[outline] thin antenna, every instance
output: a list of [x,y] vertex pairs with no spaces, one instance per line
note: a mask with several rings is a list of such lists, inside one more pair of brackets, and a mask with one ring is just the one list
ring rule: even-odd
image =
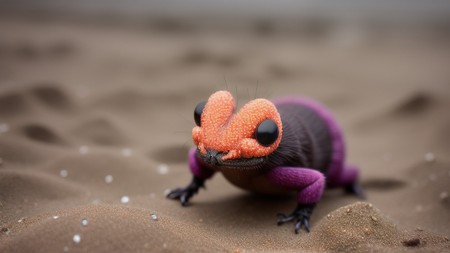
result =
[[192,139],[188,138],[187,138],[181,146],[182,147],[187,147],[189,150],[188,142]]
[[181,119],[182,117],[185,121],[189,122],[190,126],[193,122],[192,119],[187,118],[185,115],[179,112],[176,113],[180,116],[181,116]]
[[227,80],[225,75],[223,75],[224,80],[226,85],[226,90],[229,91],[229,88]]
[[251,100],[249,88],[247,86],[247,93],[249,102]]
[[255,98],[254,96],[255,100],[257,98],[257,94],[259,85],[259,80],[257,80],[257,83],[255,93]]
[[236,84],[235,88],[236,94],[236,110],[239,106],[239,102],[238,89],[237,85]]
[[191,133],[191,131],[183,130],[179,130],[177,131],[173,131],[173,133],[180,134],[186,134]]

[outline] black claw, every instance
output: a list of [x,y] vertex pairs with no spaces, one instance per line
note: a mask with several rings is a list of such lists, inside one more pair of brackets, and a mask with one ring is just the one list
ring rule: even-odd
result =
[[307,219],[306,219],[302,222],[304,223],[304,227],[307,232],[310,232],[309,224],[309,220]]
[[199,178],[194,176],[192,181],[187,187],[183,188],[177,188],[173,190],[166,195],[167,198],[180,200],[182,206],[187,206],[190,198],[195,194],[198,192],[199,188],[203,187],[204,185],[204,179]]
[[302,222],[300,221],[298,221],[295,226],[295,232],[297,235],[302,226]]
[[296,220],[295,228],[295,232],[297,235],[302,228],[303,227],[308,233],[310,230],[309,220],[315,205],[313,204],[309,204],[305,205],[299,204],[295,210],[290,215],[286,215],[281,213],[278,214],[279,219],[277,223],[279,225],[289,222],[293,220]]
[[167,198],[174,199],[178,199],[180,197],[181,193],[182,190],[179,188],[177,188],[173,190],[166,195]]

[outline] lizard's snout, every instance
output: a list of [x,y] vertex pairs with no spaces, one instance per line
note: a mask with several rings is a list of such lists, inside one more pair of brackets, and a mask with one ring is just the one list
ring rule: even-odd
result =
[[219,162],[219,152],[215,150],[207,149],[207,152],[206,157],[208,162],[212,165],[217,165]]

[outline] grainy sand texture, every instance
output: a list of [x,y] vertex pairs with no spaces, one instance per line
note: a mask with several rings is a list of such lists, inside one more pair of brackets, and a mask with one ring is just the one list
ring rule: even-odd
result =
[[[272,31],[266,23],[260,23],[255,29],[217,32],[211,29],[190,29],[163,22],[153,26],[111,25],[107,22],[41,19],[43,18],[2,17],[0,28],[0,252],[341,252],[450,252],[450,141],[450,37],[440,37],[430,31],[416,32],[403,29],[398,32],[375,29],[370,32],[333,29],[323,34],[306,35],[302,32]],[[295,206],[295,197],[278,198],[255,195],[234,187],[219,174],[209,181],[187,208],[164,197],[167,189],[186,185],[192,179],[187,164],[187,151],[192,145],[193,110],[198,103],[219,89],[227,89],[236,96],[239,106],[256,97],[273,98],[289,95],[301,95],[316,99],[329,107],[344,129],[348,150],[348,162],[361,167],[361,182],[368,197],[363,201],[338,190],[327,190],[312,216],[310,233],[294,234],[294,224],[276,225],[278,212],[289,213]]]

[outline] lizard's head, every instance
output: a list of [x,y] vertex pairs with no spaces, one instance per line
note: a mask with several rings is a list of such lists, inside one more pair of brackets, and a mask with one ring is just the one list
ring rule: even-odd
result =
[[265,99],[256,99],[251,101],[246,104],[235,114],[235,103],[232,95],[226,91],[218,91],[211,95],[207,101],[199,103],[195,109],[194,116],[197,126],[193,128],[192,133],[194,144],[198,147],[197,154],[205,164],[212,167],[251,168],[258,168],[262,166],[270,154],[275,151],[280,143],[282,136],[282,124],[280,116],[276,108],[273,103]]

